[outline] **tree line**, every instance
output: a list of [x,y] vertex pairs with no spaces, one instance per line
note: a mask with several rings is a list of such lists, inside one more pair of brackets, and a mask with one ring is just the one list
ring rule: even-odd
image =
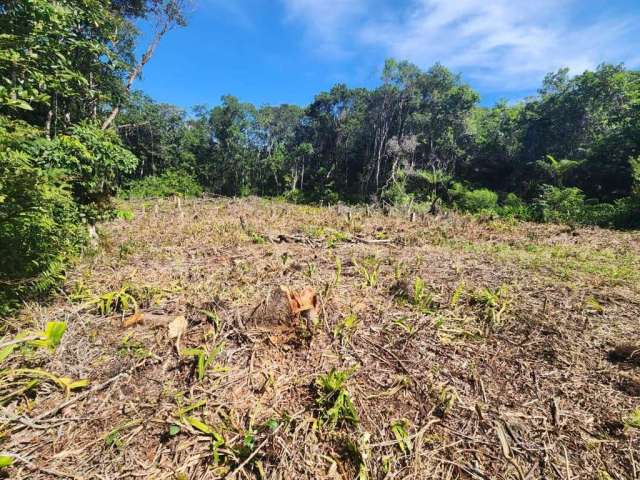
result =
[[[230,196],[254,195],[277,196],[296,202],[364,202],[405,205],[433,212],[446,208],[534,220],[594,224],[625,228],[640,227],[640,72],[609,64],[571,78],[566,69],[547,76],[536,96],[511,104],[502,101],[490,109],[479,105],[479,94],[441,64],[424,71],[406,61],[387,60],[378,88],[353,88],[340,84],[318,94],[310,105],[253,106],[228,94],[214,107],[198,106],[189,111],[158,102],[131,88],[167,32],[185,25],[185,0],[6,0],[0,4],[0,316],[29,296],[46,291],[59,282],[70,259],[85,247],[95,222],[118,214],[110,199],[125,187],[129,195],[197,194],[204,190]],[[154,27],[149,44],[141,45],[136,23],[142,19]]]
[[140,178],[173,170],[185,170],[207,189],[220,194],[281,196],[294,201],[420,203],[433,212],[447,204],[474,211],[483,210],[518,215],[524,218],[629,227],[639,227],[638,195],[640,168],[640,72],[607,63],[572,78],[566,68],[546,76],[537,95],[512,104],[502,101],[490,108],[479,106],[479,94],[439,63],[425,71],[408,62],[389,60],[385,63],[380,84],[376,89],[350,88],[341,84],[317,95],[310,105],[253,106],[227,94],[213,109],[198,105],[191,113],[171,105],[159,103],[139,92],[134,93],[120,115],[117,129],[124,143],[140,160],[133,177]]

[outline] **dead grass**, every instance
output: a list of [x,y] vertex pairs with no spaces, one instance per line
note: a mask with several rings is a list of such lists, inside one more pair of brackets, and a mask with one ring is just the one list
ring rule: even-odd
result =
[[[386,215],[368,208],[295,206],[257,199],[133,203],[134,220],[118,220],[100,227],[101,246],[70,271],[65,289],[50,305],[32,304],[8,322],[8,339],[19,330],[42,327],[51,320],[67,322],[67,331],[55,353],[13,356],[10,367],[37,367],[60,376],[92,380],[89,389],[69,393],[45,384],[15,397],[0,408],[3,426],[2,453],[15,457],[14,466],[5,470],[9,478],[162,479],[266,478],[273,479],[529,479],[640,479],[640,430],[633,426],[640,400],[638,363],[609,353],[638,338],[640,311],[640,235],[595,229],[571,231],[559,226],[512,224],[458,216],[417,218],[413,223],[403,211]],[[320,297],[320,317],[313,323],[279,324],[255,307],[280,285],[296,289],[312,286]],[[124,330],[121,320],[132,313],[135,303],[144,314],[184,315],[190,325],[181,339],[170,339],[164,325],[141,324]],[[136,300],[112,309],[96,308],[95,299],[122,290]]]

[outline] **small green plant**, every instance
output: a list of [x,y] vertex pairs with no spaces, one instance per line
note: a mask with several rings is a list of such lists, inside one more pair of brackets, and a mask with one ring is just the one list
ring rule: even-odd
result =
[[344,242],[349,240],[349,235],[341,231],[332,231],[327,237],[327,248],[333,248],[339,243]]
[[380,262],[376,257],[372,256],[367,256],[359,263],[354,258],[353,263],[357,270],[360,272],[364,279],[364,285],[373,288],[377,286],[379,278],[379,274]]
[[420,277],[416,277],[414,283],[413,294],[411,300],[412,304],[422,313],[427,313],[431,311],[433,306],[433,295],[426,289],[424,280]]
[[220,317],[216,312],[208,310],[200,310],[200,312],[206,316],[209,321],[213,324],[215,332],[220,334],[222,327],[222,321]]
[[451,296],[450,303],[451,307],[455,308],[458,304],[465,290],[465,282],[461,281],[456,287],[454,291]]
[[52,321],[54,322],[48,322],[42,334],[40,339],[32,340],[31,344],[38,347],[45,347],[51,350],[55,350],[60,343],[63,336],[66,331],[67,326],[65,322]]
[[508,294],[508,289],[506,284],[494,290],[485,288],[475,293],[473,297],[475,302],[483,306],[483,311],[484,321],[486,325],[491,331],[501,327],[504,322],[503,316],[510,304],[510,300]]
[[640,407],[639,407],[634,410],[627,416],[625,420],[625,424],[629,427],[633,428],[640,429]]
[[197,430],[210,437],[211,441],[212,452],[214,465],[220,465],[221,456],[220,453],[220,448],[226,444],[224,436],[209,425],[202,421],[194,417],[185,417],[184,421]]
[[130,209],[126,209],[122,208],[124,209],[115,209],[113,212],[114,217],[120,219],[128,221],[132,221],[135,217],[134,213]]
[[258,233],[254,232],[249,232],[249,236],[253,244],[262,245],[267,243],[267,239],[262,235]]
[[64,334],[67,326],[65,322],[52,321],[47,323],[44,331],[36,332],[26,331],[18,334],[14,340],[11,340],[0,345],[0,363],[7,358],[18,348],[22,345],[26,345],[37,348],[47,348],[53,351],[59,345]]
[[218,354],[224,349],[224,342],[221,342],[210,352],[203,348],[193,348],[185,349],[180,352],[182,356],[191,356],[195,358],[196,370],[197,377],[199,381],[203,380],[209,367]]
[[98,311],[102,316],[110,315],[116,312],[124,313],[128,311],[137,311],[138,307],[138,303],[134,297],[129,286],[124,286],[118,290],[105,293],[91,301],[90,304],[96,305]]
[[146,347],[144,344],[132,338],[133,333],[129,333],[124,337],[122,341],[118,347],[116,354],[121,357],[125,357],[129,356],[138,359],[143,359],[152,357],[153,355]]
[[307,268],[305,273],[308,278],[312,278],[317,270],[317,266],[315,263],[311,262],[307,262]]
[[346,456],[353,464],[357,469],[357,475],[356,480],[369,480],[369,472],[367,466],[367,462],[371,457],[370,434],[366,431],[359,439],[345,438],[344,441],[344,452]]
[[346,383],[352,374],[352,371],[341,371],[334,368],[329,372],[316,378],[315,382],[316,394],[316,402],[320,412],[321,422],[332,427],[342,423],[357,424],[359,419],[349,393],[346,388]]
[[135,427],[143,423],[141,419],[134,420],[128,421],[118,426],[109,432],[104,438],[105,445],[109,447],[114,447],[119,450],[124,446],[122,438],[122,433],[125,431]]
[[453,408],[458,401],[459,397],[457,390],[451,386],[445,385],[440,387],[437,397],[437,405],[436,412],[439,416],[443,417],[447,415]]
[[393,321],[393,324],[403,329],[406,333],[410,335],[414,333],[415,331],[415,326],[411,323],[410,322],[407,317],[402,317]]
[[359,319],[355,313],[351,313],[346,316],[340,321],[338,323],[334,329],[334,337],[339,340],[344,341],[348,341],[357,328],[359,323]]
[[413,447],[413,443],[409,437],[408,430],[410,427],[410,422],[406,419],[395,420],[391,425],[391,430],[395,437],[399,447],[403,454],[407,454],[411,451]]
[[336,256],[335,265],[335,273],[334,286],[340,285],[339,284],[341,279],[342,271],[342,263],[340,257]]

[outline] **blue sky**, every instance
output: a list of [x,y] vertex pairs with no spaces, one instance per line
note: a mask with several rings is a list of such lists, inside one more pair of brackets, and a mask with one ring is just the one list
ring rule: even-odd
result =
[[575,75],[602,62],[623,62],[630,68],[640,68],[640,0],[195,0],[189,13],[189,26],[169,32],[144,71],[144,78],[134,85],[159,101],[171,103],[187,108],[197,104],[216,105],[221,95],[229,93],[257,105],[287,103],[306,105],[316,94],[341,81],[353,87],[377,85],[384,59],[390,57],[409,60],[426,69],[437,60],[453,70],[480,92],[483,104],[490,105],[502,97],[514,101],[534,93],[546,73],[567,65]]

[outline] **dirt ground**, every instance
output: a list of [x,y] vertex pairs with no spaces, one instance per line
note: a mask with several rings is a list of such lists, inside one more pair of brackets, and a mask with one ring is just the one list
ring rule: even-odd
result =
[[[99,226],[99,246],[84,255],[67,275],[64,289],[48,304],[29,304],[7,323],[4,341],[54,320],[66,322],[67,330],[55,352],[44,349],[19,351],[3,364],[1,392],[2,452],[14,457],[14,466],[1,470],[14,479],[74,478],[91,479],[518,479],[640,479],[640,234],[520,223],[450,214],[438,217],[402,211],[384,212],[365,207],[307,207],[257,199],[153,200],[122,205],[122,218]],[[296,292],[310,286],[317,294],[317,317],[306,313],[292,316],[275,301],[282,285]],[[89,379],[87,387],[68,390],[43,379],[17,393],[29,368],[76,380]],[[186,319],[186,330],[177,338],[170,336],[176,317]]]

